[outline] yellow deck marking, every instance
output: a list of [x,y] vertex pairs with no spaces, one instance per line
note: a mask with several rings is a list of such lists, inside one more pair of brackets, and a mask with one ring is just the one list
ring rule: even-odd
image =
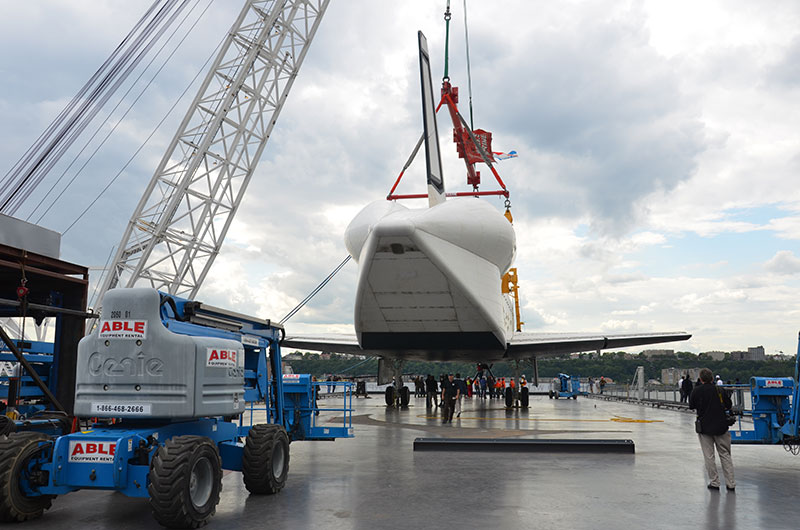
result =
[[626,417],[616,416],[612,418],[611,417],[610,421],[626,423],[654,423],[658,422],[663,423],[663,420],[653,420],[635,419]]

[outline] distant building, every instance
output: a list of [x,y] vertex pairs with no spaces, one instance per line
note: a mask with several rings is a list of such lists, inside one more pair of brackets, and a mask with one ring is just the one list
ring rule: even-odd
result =
[[683,368],[667,368],[661,370],[661,380],[662,384],[670,386],[672,385],[676,385],[682,376],[688,373],[691,380],[694,384],[699,377],[700,368],[693,368],[689,369]]
[[641,353],[648,358],[657,357],[674,357],[674,350],[670,349],[652,349],[650,350],[645,350]]
[[749,347],[747,351],[739,351],[731,352],[730,359],[736,361],[762,361],[766,360],[765,350],[764,350],[763,346]]
[[710,351],[706,352],[703,352],[703,354],[711,358],[712,360],[717,361],[721,361],[725,359],[726,352],[720,351]]

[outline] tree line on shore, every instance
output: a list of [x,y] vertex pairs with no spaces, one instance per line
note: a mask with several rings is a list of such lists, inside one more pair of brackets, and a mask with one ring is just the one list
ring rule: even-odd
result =
[[[727,382],[739,381],[746,384],[752,376],[777,377],[792,377],[794,373],[794,361],[784,360],[749,361],[716,361],[690,354],[682,355],[680,351],[675,357],[656,357],[648,358],[642,355],[634,358],[627,357],[621,352],[607,352],[600,356],[587,354],[577,358],[543,358],[538,361],[540,379],[549,379],[561,373],[577,376],[598,378],[603,376],[623,385],[631,381],[638,366],[644,366],[646,380],[661,379],[661,369],[674,368],[682,370],[706,367]],[[299,359],[285,361],[295,373],[308,373],[322,379],[333,373],[344,378],[362,376],[376,376],[378,369],[377,358],[365,361],[351,356],[332,354],[329,359],[324,359],[319,355],[306,353]],[[441,374],[459,373],[464,377],[475,376],[476,367],[475,363],[407,361],[403,368],[404,374],[422,375],[431,374],[437,377]],[[512,377],[514,373],[513,364],[509,362],[497,362],[491,368],[496,377]],[[526,361],[521,363],[521,371],[530,381],[533,376],[532,364]]]

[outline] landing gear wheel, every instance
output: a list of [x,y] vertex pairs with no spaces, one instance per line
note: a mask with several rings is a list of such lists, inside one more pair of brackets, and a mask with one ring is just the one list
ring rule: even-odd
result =
[[554,398],[554,393],[551,389],[549,392],[549,398],[552,399]]
[[527,387],[523,387],[520,392],[520,403],[522,407],[523,408],[528,408],[529,406],[529,390]]
[[506,408],[511,408],[513,405],[513,392],[512,388],[509,387],[505,389],[505,404]]
[[40,472],[37,461],[42,455],[42,448],[38,443],[49,440],[45,434],[31,432],[19,432],[0,439],[0,521],[7,522],[20,522],[40,517],[51,506],[53,495],[27,496],[21,488],[23,481],[31,486]]
[[404,408],[408,407],[410,400],[410,391],[408,387],[404,386],[400,390],[400,406]]
[[148,489],[150,496],[150,505],[155,519],[162,525],[172,528],[196,528],[207,523],[214,513],[220,497],[222,475],[221,462],[217,447],[208,437],[186,435],[173,437],[157,450],[152,460],[149,476],[150,482]]
[[393,407],[394,405],[394,387],[390,385],[386,388],[385,393],[385,401],[387,406],[389,407]]
[[267,424],[259,424],[251,427],[245,443],[242,466],[244,485],[251,494],[274,494],[281,490],[285,485],[288,476],[289,464],[289,440],[285,430],[281,425]]
[[577,400],[577,395],[573,395],[572,398],[575,400]]

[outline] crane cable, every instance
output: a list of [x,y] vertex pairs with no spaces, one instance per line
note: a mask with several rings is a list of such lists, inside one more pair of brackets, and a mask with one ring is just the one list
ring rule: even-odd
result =
[[[102,147],[120,125],[161,72],[183,43],[211,5],[210,1],[167,57],[123,113],[64,187],[52,200],[47,208],[38,217],[34,223],[40,224],[42,220],[68,190]],[[51,196],[66,175],[97,135],[103,130],[115,111],[125,102],[125,98],[132,92],[138,83],[151,67],[184,24],[198,6],[200,0],[195,0],[194,5],[187,13],[172,33],[162,45],[110,112],[105,122],[101,123],[68,165],[28,216],[25,220],[29,221]]]
[[[0,208],[11,216],[28,198],[39,184],[130,74],[158,40],[172,24],[190,0],[158,0],[154,6],[161,1],[166,1],[147,24],[139,23],[112,55],[112,63],[105,68],[107,61],[45,132],[35,144],[4,178],[8,186],[4,185],[4,194]],[[131,39],[141,25],[143,30]],[[92,86],[94,78],[98,81]],[[84,99],[80,94],[87,94]]]
[[466,0],[463,0],[464,12],[464,26],[465,36],[466,58],[469,103],[470,123],[470,130],[474,130],[473,119],[473,114],[471,76],[468,30],[467,19],[467,9]]
[[348,253],[346,258],[319,284],[294,308],[278,322],[282,325],[303,308],[318,292],[322,290],[333,277],[343,268],[346,263],[350,261],[351,257]]
[[[467,72],[468,92],[470,123],[469,129],[474,131],[473,112],[471,74],[471,70],[469,50],[469,43],[467,17],[467,9],[466,0],[463,0],[464,16],[465,47],[466,51],[466,64]],[[446,30],[445,40],[444,69],[443,82],[449,82],[449,38],[450,34],[449,27],[452,14],[450,8],[450,0],[447,0],[446,9],[444,15]]]
[[444,63],[444,69],[443,82],[449,81],[449,72],[448,74],[449,66],[449,26],[451,17],[450,6],[450,0],[447,0],[446,10],[444,14],[444,18],[446,26],[445,44]]

